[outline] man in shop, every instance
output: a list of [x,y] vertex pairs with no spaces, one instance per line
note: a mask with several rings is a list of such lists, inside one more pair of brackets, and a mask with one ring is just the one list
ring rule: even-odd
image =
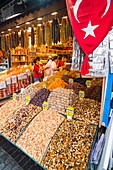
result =
[[57,64],[56,64],[58,61],[58,57],[56,56],[54,56],[51,66],[51,77],[53,74],[53,72],[55,72],[59,70],[59,68],[57,68]]
[[34,61],[34,82],[38,81],[41,82],[42,80],[41,75],[42,77],[42,75],[41,71],[43,66],[41,62],[40,64],[40,58],[38,56]]
[[50,55],[48,58],[48,61],[44,68],[44,77],[48,77],[51,76],[51,71],[52,57]]

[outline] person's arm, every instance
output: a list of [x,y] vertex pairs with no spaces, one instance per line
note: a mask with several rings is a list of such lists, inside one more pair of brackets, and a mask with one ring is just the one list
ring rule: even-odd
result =
[[59,68],[56,68],[56,63],[52,63],[52,70],[55,71],[59,70]]
[[50,68],[51,64],[51,61],[49,61],[44,68],[45,71],[46,69]]

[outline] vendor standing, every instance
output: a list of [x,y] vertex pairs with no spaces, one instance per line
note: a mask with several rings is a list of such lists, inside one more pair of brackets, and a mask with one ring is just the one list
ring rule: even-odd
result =
[[48,77],[51,76],[51,71],[52,57],[50,55],[48,58],[48,61],[44,68],[44,77]]
[[53,74],[53,72],[55,72],[59,70],[59,68],[57,68],[57,64],[56,64],[58,61],[57,56],[54,56],[53,61],[52,59],[51,70],[51,77]]
[[42,80],[41,75],[42,77],[42,75],[41,71],[43,66],[41,62],[40,64],[40,58],[38,56],[34,61],[34,82],[38,81],[41,82]]

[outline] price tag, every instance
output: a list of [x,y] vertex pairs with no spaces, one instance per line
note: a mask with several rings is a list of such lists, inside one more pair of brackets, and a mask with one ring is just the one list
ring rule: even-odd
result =
[[6,78],[6,84],[9,85],[11,84],[11,79],[10,78]]
[[45,89],[47,88],[46,84],[43,84],[42,87],[42,89],[46,88]]
[[68,106],[66,110],[66,114],[68,119],[72,119],[72,118],[74,114],[74,108],[70,106]]
[[53,72],[53,75],[56,75],[56,72]]
[[86,86],[89,88],[91,85],[91,81],[89,80],[86,81]]
[[34,85],[32,82],[31,85]]
[[42,105],[42,109],[44,110],[48,110],[49,109],[49,105],[48,102],[44,102]]
[[59,67],[59,71],[62,71],[64,69],[61,67]]
[[13,93],[13,99],[16,100],[17,98],[17,94],[15,93]]
[[60,85],[58,88],[62,88]]
[[6,88],[6,84],[5,81],[2,81],[0,84],[0,89],[2,89]]
[[17,82],[17,77],[16,76],[12,76],[12,84],[16,84]]
[[47,81],[47,77],[44,77],[43,81]]
[[72,78],[69,79],[69,84],[72,84],[74,82]]
[[21,75],[20,74],[17,76],[19,81],[20,79],[21,81]]
[[31,97],[27,96],[26,95],[25,102],[27,106],[29,104],[31,99],[29,98]]
[[80,73],[77,73],[76,76],[76,78],[80,78]]
[[27,75],[26,72],[23,76],[23,79],[27,79]]
[[68,75],[67,71],[66,73],[65,71],[64,75]]
[[79,91],[79,98],[81,99],[85,97],[85,95],[84,91]]

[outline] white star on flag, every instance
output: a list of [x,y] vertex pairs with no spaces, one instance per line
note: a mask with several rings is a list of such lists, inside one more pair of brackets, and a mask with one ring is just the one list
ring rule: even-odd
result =
[[84,39],[88,36],[90,35],[94,37],[95,37],[94,31],[99,25],[92,26],[91,23],[91,21],[89,21],[87,28],[80,29],[83,30],[85,32],[86,32]]

